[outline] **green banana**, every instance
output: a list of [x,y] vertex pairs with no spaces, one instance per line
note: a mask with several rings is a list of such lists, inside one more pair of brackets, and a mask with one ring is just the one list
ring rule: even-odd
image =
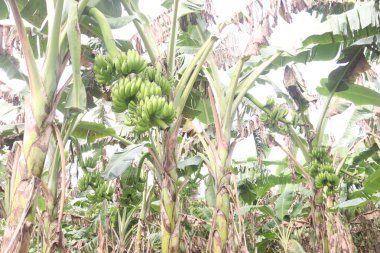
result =
[[128,50],[128,52],[126,53],[122,52],[117,56],[116,56],[114,60],[114,64],[116,71],[116,73],[123,76],[127,76],[132,73],[138,74],[145,70],[145,69],[147,65],[146,61],[140,56],[136,50]]
[[110,57],[109,55],[104,56],[100,54],[99,54],[97,55],[96,55],[94,64],[93,68],[95,73],[95,78],[98,83],[103,84],[111,84],[112,81],[114,77],[114,66],[113,62]]
[[126,78],[122,78],[116,83],[112,89],[111,94],[113,103],[112,106],[113,110],[118,113],[124,112],[128,107],[128,105],[132,100],[136,99],[136,95],[139,93],[142,82],[141,78],[131,78],[133,79]]
[[141,100],[147,97],[156,96],[161,96],[162,94],[161,88],[155,83],[154,82],[150,82],[147,80],[145,80],[142,84],[138,94],[137,95],[137,99]]

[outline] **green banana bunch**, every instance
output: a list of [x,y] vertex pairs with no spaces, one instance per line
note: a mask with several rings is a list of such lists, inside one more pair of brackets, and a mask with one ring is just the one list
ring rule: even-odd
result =
[[317,147],[313,149],[311,153],[311,159],[317,161],[319,163],[330,163],[332,162],[330,157],[326,148],[322,147]]
[[170,95],[171,90],[173,86],[173,81],[164,77],[162,72],[162,68],[160,64],[156,64],[156,67],[152,67],[152,66],[146,68],[145,72],[144,73],[145,78],[152,82],[154,82],[160,86],[162,90],[162,94],[168,96]]
[[159,75],[156,75],[156,77],[154,81],[160,86],[162,90],[162,94],[166,96],[169,96],[173,86],[173,82],[170,78],[169,80]]
[[267,101],[266,102],[265,107],[269,109],[270,110],[272,110],[275,104],[275,101],[273,97],[268,97]]
[[176,113],[174,109],[173,105],[170,101],[169,103],[165,103],[163,108],[161,116],[161,120],[162,120],[167,124],[171,124],[173,121],[175,117]]
[[135,130],[137,133],[141,133],[145,132],[151,128],[151,127],[156,126],[161,128],[166,129],[170,123],[174,120],[175,112],[172,104],[167,102],[166,102],[165,98],[157,96],[153,96],[149,97],[145,97],[142,101],[141,99],[136,107],[135,113],[133,118],[131,119],[132,123],[135,123]]
[[334,174],[334,171],[335,173],[333,166],[332,167],[331,163],[321,163],[323,164],[316,162],[318,161],[312,161],[309,166],[309,171],[310,175],[314,178],[319,174],[324,172]]
[[291,123],[295,128],[301,125],[302,125],[302,121],[301,117],[298,113],[294,113],[292,119]]
[[128,108],[128,104],[133,100],[135,99],[138,92],[139,92],[143,82],[144,81],[140,78],[131,78],[133,79],[126,78],[122,78],[116,83],[112,89],[111,93],[112,99],[112,107],[115,112],[119,113],[123,112]]
[[89,192],[85,195],[89,201],[90,202],[94,203],[103,201],[104,199],[111,200],[112,198],[113,193],[113,189],[112,188],[108,188],[108,185],[106,181],[101,177],[99,173],[87,173],[79,180],[78,185],[79,189],[81,192],[86,191],[89,186],[93,189],[94,193],[93,194]]
[[331,163],[325,163],[320,166],[320,171],[323,172],[333,174],[335,173],[334,169]]
[[332,173],[325,172],[321,172],[323,173],[318,174],[315,179],[315,184],[316,188],[322,188],[326,186],[328,187],[328,190],[334,190],[339,184],[339,180],[338,176]]
[[146,68],[147,64],[145,60],[140,56],[136,50],[128,50],[128,52],[126,53],[122,52],[114,59],[114,63],[117,74],[123,75],[126,76],[132,73],[138,74],[142,72]]
[[156,63],[156,65],[154,66],[150,66],[145,69],[144,74],[147,79],[152,82],[155,81],[156,77],[159,76],[163,76],[163,74],[162,67],[160,63]]
[[311,155],[311,160],[309,167],[309,171],[310,175],[314,178],[315,187],[319,189],[322,188],[327,187],[327,195],[333,195],[335,192],[339,184],[339,177],[335,173],[332,163],[331,159],[326,148],[322,147],[317,147],[312,150]]
[[136,101],[131,101],[128,105],[128,114],[127,112],[126,117],[125,124],[128,126],[135,126],[136,124],[136,114],[137,106],[135,102]]
[[320,168],[319,170],[320,165],[320,163],[319,165],[316,161],[312,161],[311,163],[310,161],[309,168],[309,173],[314,179],[320,172]]
[[272,114],[270,116],[273,121],[279,121],[281,119],[285,119],[288,113],[288,109],[285,109],[287,108],[277,106],[277,107],[274,108]]
[[129,50],[127,54],[122,53],[117,56],[114,61],[116,71],[118,74],[127,75],[131,73],[135,73],[137,77],[120,79],[114,86],[111,93],[112,99],[112,107],[115,112],[120,113],[127,110],[125,124],[134,127],[134,131],[138,133],[143,133],[155,126],[163,129],[167,128],[169,124],[173,122],[175,116],[175,112],[172,104],[167,102],[165,96],[169,96],[174,82],[163,77],[162,67],[159,63],[154,67],[146,67],[146,62],[139,56],[137,52],[133,50]]
[[261,114],[260,118],[262,122],[270,127],[274,128],[278,128],[278,123],[281,119],[285,119],[288,113],[288,109],[279,106],[275,106],[272,111],[268,114],[267,113]]
[[96,195],[94,194],[88,193],[87,192],[86,197],[89,201],[90,202],[94,203],[97,202],[96,197]]
[[91,158],[86,158],[82,160],[81,158],[79,162],[81,167],[86,168],[95,168],[97,161],[95,159]]
[[162,91],[160,87],[154,82],[150,82],[147,80],[145,80],[138,93],[136,97],[140,100],[145,98],[147,97],[156,96],[160,96],[162,95]]
[[91,181],[91,175],[88,173],[87,172],[84,176],[79,179],[78,183],[78,187],[81,192],[84,192],[88,187]]
[[96,55],[94,64],[93,68],[95,73],[95,78],[98,83],[103,84],[109,84],[112,82],[114,75],[114,66],[112,60],[109,55],[104,56],[100,54]]
[[144,72],[144,77],[150,81],[150,82],[154,82],[156,78],[156,76],[160,76],[161,74],[161,72],[154,67],[152,66],[150,66],[146,68]]
[[103,199],[111,200],[112,198],[113,191],[110,187],[109,189],[106,182],[104,182],[98,186],[95,190],[95,199],[98,203],[99,202],[103,201]]
[[95,189],[99,187],[99,185],[103,184],[104,180],[102,178],[99,173],[91,173],[91,180],[89,184],[93,189]]

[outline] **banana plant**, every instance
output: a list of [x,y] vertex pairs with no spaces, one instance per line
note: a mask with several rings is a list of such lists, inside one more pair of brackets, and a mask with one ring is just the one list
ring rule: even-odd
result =
[[[212,52],[213,46],[219,38],[218,35],[226,24],[221,24],[216,30],[213,36],[207,39],[201,47],[185,70],[181,77],[175,85],[176,87],[171,97],[176,115],[176,119],[167,130],[157,134],[155,140],[150,133],[153,148],[149,150],[158,173],[158,181],[161,188],[161,230],[162,234],[161,247],[161,251],[165,253],[170,252],[179,252],[181,236],[181,221],[179,215],[179,195],[178,197],[179,184],[177,170],[177,161],[175,152],[177,148],[178,131],[182,123],[182,113],[193,86],[197,79],[209,54]],[[173,14],[172,18],[173,22],[169,40],[169,49],[167,59],[167,66],[168,77],[175,79],[175,60],[178,29],[177,21],[181,16],[183,6],[178,0],[174,0],[172,5],[173,9]],[[157,59],[156,52],[158,51],[150,38],[149,26],[144,28],[141,24],[135,22],[135,25],[141,37],[149,55],[152,63],[156,63]],[[135,12],[138,13],[138,7],[131,1],[122,0],[122,2],[126,10],[130,15]]]
[[[45,229],[43,240],[43,252],[57,251],[62,245],[62,237],[61,226],[66,186],[64,146],[82,116],[80,115],[86,108],[85,100],[86,95],[80,72],[81,64],[80,60],[81,52],[81,46],[79,26],[79,18],[89,1],[85,0],[79,2],[69,0],[65,6],[63,0],[47,3],[48,12],[46,17],[48,29],[46,45],[46,52],[42,52],[45,57],[45,64],[40,72],[33,50],[16,1],[11,0],[7,3],[12,13],[20,40],[28,71],[28,82],[30,93],[25,99],[25,109],[26,117],[22,144],[15,146],[15,156],[13,160],[12,176],[9,185],[7,195],[9,210],[9,214],[2,244],[2,252],[28,252],[34,217],[35,209],[34,202],[36,195],[40,194],[45,198],[47,215],[44,221]],[[55,118],[56,111],[61,99],[63,91],[71,83],[69,98],[66,104],[66,114],[64,122],[61,128],[56,125]],[[48,170],[48,182],[42,181],[41,176],[44,169],[44,163],[48,153],[47,150],[54,148],[51,166]],[[73,75],[67,80],[62,80],[62,70],[70,57]],[[67,81],[63,88],[57,87],[60,81]],[[60,199],[56,198],[60,188]],[[53,132],[55,139],[51,140]]]
[[[2,252],[27,252],[32,225],[33,218],[33,202],[35,194],[39,184],[37,180],[40,178],[49,142],[53,129],[53,124],[54,114],[50,115],[51,111],[49,110],[53,105],[53,98],[58,85],[57,80],[58,73],[56,71],[58,64],[57,60],[58,56],[58,42],[59,34],[58,29],[49,29],[49,53],[50,57],[46,58],[49,65],[45,66],[45,74],[41,74],[38,69],[37,64],[33,55],[22,19],[15,1],[9,1],[8,3],[13,14],[27,64],[29,80],[30,95],[26,99],[25,111],[28,119],[25,125],[25,132],[22,146],[19,146],[19,155],[15,160],[17,167],[13,168],[12,181],[10,191],[11,200],[9,216],[2,246]],[[59,27],[61,21],[63,1],[59,1],[53,11],[57,10],[54,19],[49,19],[50,27]]]

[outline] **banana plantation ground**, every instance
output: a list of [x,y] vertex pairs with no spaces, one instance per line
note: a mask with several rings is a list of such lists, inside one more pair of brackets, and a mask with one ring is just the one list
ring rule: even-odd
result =
[[186,253],[201,252],[228,253],[232,252],[343,253],[380,253],[380,83],[378,77],[380,73],[380,7],[378,1],[288,0],[274,1],[148,0],[53,0],[0,0],[0,253],[52,252],[91,252],[107,253],[140,252]]

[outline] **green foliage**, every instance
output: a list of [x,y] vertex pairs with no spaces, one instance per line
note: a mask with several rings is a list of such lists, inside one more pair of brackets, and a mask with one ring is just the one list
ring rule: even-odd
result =
[[[197,13],[201,12],[204,8],[204,5],[205,1],[203,0],[184,0],[186,1],[181,1],[179,6],[177,18],[179,19],[180,18],[183,16],[193,13]],[[169,9],[171,7],[172,7],[174,0],[165,0],[164,2],[163,0],[162,6],[163,6]]]
[[93,122],[81,121],[76,127],[72,135],[77,138],[84,139],[85,139],[90,143],[94,142],[95,140],[110,136],[115,136],[116,134],[114,129],[112,128],[108,128],[103,124],[101,124]]
[[[335,93],[335,96],[338,97],[348,100],[359,106],[362,105],[371,105],[380,106],[380,93],[377,92],[370,88],[364,87],[365,86],[350,83],[345,85],[349,87],[345,90],[341,91]],[[327,80],[321,80],[322,86],[317,89],[320,94],[326,96],[328,95],[328,92],[326,88],[325,89]]]
[[41,1],[37,0],[32,0],[30,1],[26,1],[26,3],[22,4],[21,9],[20,7],[22,17],[34,26],[40,29],[45,28],[43,27],[42,26],[43,22],[47,14],[46,2]]
[[148,143],[144,142],[141,142],[143,143],[137,144],[129,145],[126,149],[113,155],[106,168],[102,175],[103,175],[104,178],[108,180],[112,180],[118,177],[124,173],[128,169],[132,170],[136,169],[131,166],[133,162],[137,158],[143,153],[145,145]]

